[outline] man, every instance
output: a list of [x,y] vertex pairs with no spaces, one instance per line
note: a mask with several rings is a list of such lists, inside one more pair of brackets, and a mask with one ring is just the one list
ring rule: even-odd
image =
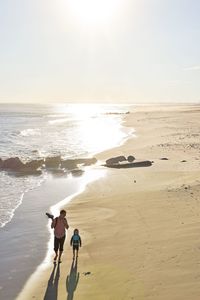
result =
[[[55,263],[58,257],[59,264],[61,261],[61,256],[63,251],[63,247],[65,239],[65,229],[68,229],[69,227],[66,217],[66,211],[61,209],[59,217],[56,217],[56,218],[52,220],[51,228],[54,228],[54,248],[55,254],[54,261]],[[58,255],[58,249],[59,251],[59,258]]]

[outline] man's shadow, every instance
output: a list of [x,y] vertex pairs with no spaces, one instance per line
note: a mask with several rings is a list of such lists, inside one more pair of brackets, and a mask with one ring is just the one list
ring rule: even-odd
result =
[[57,300],[58,288],[58,284],[60,276],[60,264],[57,265],[57,271],[56,268],[56,263],[54,263],[54,266],[52,272],[48,281],[47,289],[46,290],[43,300]]
[[66,282],[66,289],[68,294],[67,296],[67,300],[73,300],[75,290],[76,290],[78,284],[79,278],[79,271],[77,274],[77,270],[78,262],[77,257],[74,261],[74,258],[71,265],[70,273],[71,274],[67,275]]

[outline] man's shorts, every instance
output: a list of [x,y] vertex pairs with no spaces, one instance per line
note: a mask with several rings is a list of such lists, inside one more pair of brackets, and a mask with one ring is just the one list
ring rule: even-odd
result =
[[65,236],[64,236],[61,238],[54,237],[54,249],[56,253],[58,250],[61,252],[63,251],[63,247],[65,239]]

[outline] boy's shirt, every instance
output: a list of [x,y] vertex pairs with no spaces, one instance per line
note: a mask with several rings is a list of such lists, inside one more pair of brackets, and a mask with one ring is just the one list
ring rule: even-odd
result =
[[82,241],[81,243],[81,238],[78,234],[74,234],[71,239],[70,244],[73,245],[80,245],[81,247]]

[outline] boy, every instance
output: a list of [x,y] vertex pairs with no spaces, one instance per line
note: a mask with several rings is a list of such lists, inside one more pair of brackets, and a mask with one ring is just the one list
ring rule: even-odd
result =
[[70,245],[73,246],[73,260],[75,257],[75,252],[76,254],[76,258],[78,257],[79,245],[81,248],[82,244],[81,238],[79,234],[79,230],[77,229],[76,229],[75,228],[73,236],[71,238]]

